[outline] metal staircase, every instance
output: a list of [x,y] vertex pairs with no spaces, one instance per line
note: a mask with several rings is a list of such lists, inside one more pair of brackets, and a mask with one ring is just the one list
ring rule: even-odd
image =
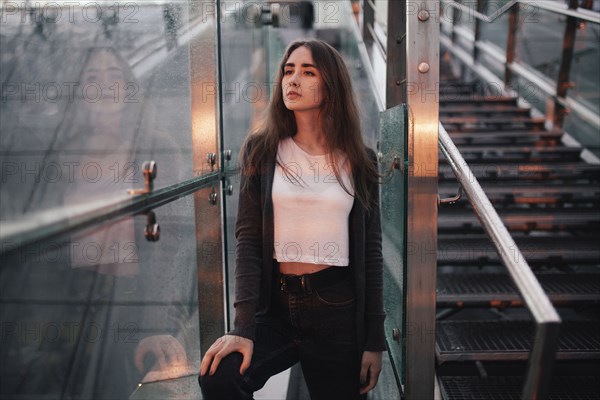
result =
[[[440,90],[440,120],[458,148],[504,223],[562,319],[559,341],[550,387],[550,399],[600,399],[600,205],[600,166],[587,163],[581,158],[582,148],[568,146],[562,143],[563,132],[545,130],[543,119],[532,117],[530,108],[520,107],[515,97],[489,97],[479,91],[477,82],[461,83],[443,65]],[[464,200],[439,207],[436,342],[436,370],[443,399],[519,399],[522,395],[525,370],[534,337],[533,322],[492,244],[484,232],[469,202]],[[456,178],[446,159],[440,154],[439,177],[439,197],[452,197],[459,189]]]

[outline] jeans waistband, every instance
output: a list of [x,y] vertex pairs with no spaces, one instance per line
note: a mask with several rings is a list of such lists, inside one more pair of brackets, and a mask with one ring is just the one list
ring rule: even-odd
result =
[[278,273],[278,282],[280,290],[286,292],[310,292],[314,288],[324,287],[349,277],[350,273],[349,267],[345,266],[341,267],[333,266],[314,273],[300,275],[284,274]]

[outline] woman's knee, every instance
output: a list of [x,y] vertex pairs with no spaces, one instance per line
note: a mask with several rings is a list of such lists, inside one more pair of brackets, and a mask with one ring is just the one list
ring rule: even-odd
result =
[[239,394],[242,390],[243,378],[239,371],[243,358],[242,354],[238,352],[233,352],[222,359],[213,375],[208,372],[204,375],[200,375],[198,379],[204,398],[209,399],[224,399],[231,395],[231,398],[239,398],[232,395]]

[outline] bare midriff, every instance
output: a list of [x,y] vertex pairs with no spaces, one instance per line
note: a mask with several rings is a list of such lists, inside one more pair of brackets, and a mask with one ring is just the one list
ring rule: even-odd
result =
[[332,267],[331,265],[322,264],[318,264],[298,262],[280,262],[279,265],[280,272],[284,274],[290,274],[299,275],[308,274],[316,272]]

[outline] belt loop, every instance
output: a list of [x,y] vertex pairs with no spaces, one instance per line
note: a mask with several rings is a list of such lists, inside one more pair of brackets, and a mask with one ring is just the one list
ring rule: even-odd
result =
[[302,275],[301,278],[301,287],[303,291],[306,291],[305,282],[306,284],[305,280],[306,276],[304,275]]

